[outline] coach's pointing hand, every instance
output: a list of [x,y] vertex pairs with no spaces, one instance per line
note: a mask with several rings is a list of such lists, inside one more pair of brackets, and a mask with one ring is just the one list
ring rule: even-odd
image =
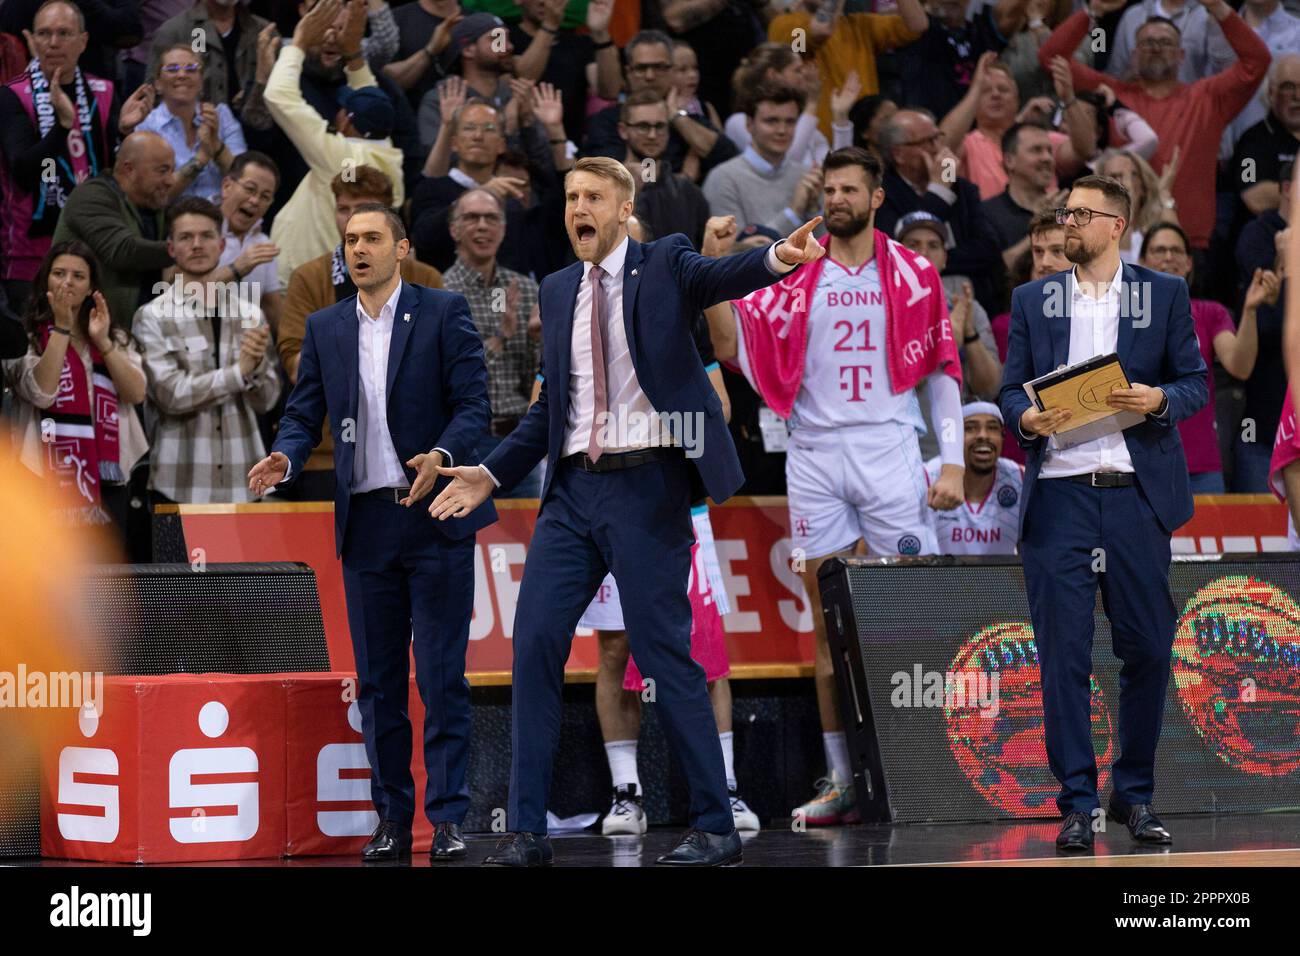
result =
[[793,266],[815,261],[825,254],[825,248],[812,237],[811,233],[822,221],[822,216],[816,216],[796,230],[783,242],[775,247],[775,256],[785,264]]
[[464,517],[491,495],[495,484],[484,470],[477,466],[464,466],[451,468],[439,466],[436,470],[439,475],[452,477],[453,481],[442,490],[430,505],[429,512],[432,517],[442,520]]

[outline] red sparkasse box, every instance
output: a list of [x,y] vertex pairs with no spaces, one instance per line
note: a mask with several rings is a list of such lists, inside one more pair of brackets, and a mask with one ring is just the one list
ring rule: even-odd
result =
[[67,711],[66,729],[43,746],[41,809],[42,853],[47,856],[115,862],[181,862],[279,857],[285,847],[285,676],[273,675],[177,675],[105,678],[102,708]]
[[[370,770],[362,736],[355,674],[346,672],[285,675],[286,787],[286,854],[292,856],[358,854],[379,822],[371,797]],[[409,705],[412,724],[412,770],[415,784],[414,851],[426,852],[431,844],[432,828],[423,812],[427,778],[425,772],[422,747],[424,711],[412,677],[409,684]]]

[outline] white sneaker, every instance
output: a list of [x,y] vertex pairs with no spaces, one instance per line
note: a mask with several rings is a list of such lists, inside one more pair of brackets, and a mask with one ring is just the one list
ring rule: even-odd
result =
[[739,831],[750,831],[755,832],[761,829],[759,818],[745,803],[738,795],[737,789],[729,789],[730,803],[733,815],[735,828]]
[[644,835],[647,831],[647,819],[642,806],[642,798],[635,783],[614,788],[612,806],[602,822],[602,834],[607,836],[614,835]]

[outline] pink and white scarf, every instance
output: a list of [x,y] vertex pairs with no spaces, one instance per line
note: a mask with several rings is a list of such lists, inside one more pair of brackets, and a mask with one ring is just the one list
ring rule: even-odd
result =
[[[925,259],[875,229],[875,255],[886,306],[886,361],[892,390],[896,395],[912,388],[938,368],[962,385],[961,361],[952,334],[945,295],[939,274]],[[826,257],[792,272],[784,279],[732,302],[738,314],[748,362],[747,376],[766,404],[781,417],[789,419],[804,375],[810,308]],[[830,235],[818,240],[828,249]]]

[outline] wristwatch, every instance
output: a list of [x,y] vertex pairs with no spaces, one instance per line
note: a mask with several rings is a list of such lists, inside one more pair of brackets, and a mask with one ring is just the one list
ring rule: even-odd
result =
[[980,336],[978,332],[974,332],[965,336],[963,340],[963,344],[970,344],[980,339]]
[[359,48],[351,54],[343,53],[341,58],[346,62],[350,63],[363,57],[363,51]]
[[1177,201],[1171,197],[1161,201],[1164,208],[1172,210],[1177,210]]
[[689,118],[690,114],[684,108],[680,108],[675,112],[674,118]]

